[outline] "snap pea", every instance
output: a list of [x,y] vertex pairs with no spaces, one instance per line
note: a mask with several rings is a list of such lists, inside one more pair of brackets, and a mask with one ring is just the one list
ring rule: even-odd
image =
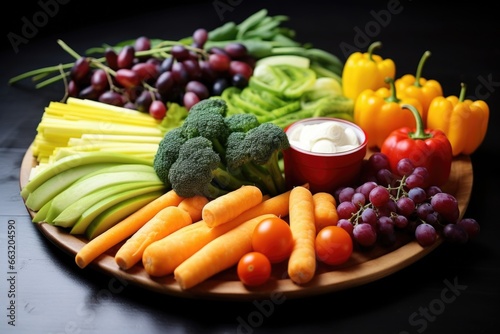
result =
[[316,61],[323,66],[328,68],[333,69],[343,68],[343,62],[335,55],[325,50],[317,48],[310,48],[306,50],[305,55],[309,58]]
[[226,45],[232,43],[239,43],[245,45],[249,54],[254,57],[259,58],[267,57],[272,54],[273,46],[271,42],[254,39],[250,40],[244,40],[230,39],[232,40],[214,41],[208,40],[204,46],[205,50],[208,50],[213,47],[219,47],[223,48]]
[[231,21],[228,22],[208,32],[208,40],[211,41],[221,41],[232,40],[236,38],[237,38],[238,29],[236,23]]
[[267,17],[268,13],[267,9],[261,9],[248,17],[237,26],[238,31],[236,36],[236,40],[237,39],[241,40],[246,32],[259,24],[263,19]]
[[279,31],[273,36],[272,41],[275,42],[276,47],[296,47],[300,46],[300,43],[296,41],[292,38],[285,34],[281,31]]

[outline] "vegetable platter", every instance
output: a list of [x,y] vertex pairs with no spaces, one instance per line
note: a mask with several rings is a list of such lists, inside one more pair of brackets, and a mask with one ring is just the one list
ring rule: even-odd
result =
[[[301,298],[343,290],[367,284],[385,277],[403,269],[430,253],[442,243],[440,239],[431,246],[423,248],[413,239],[399,239],[396,244],[388,248],[377,246],[369,251],[358,252],[354,251],[350,259],[344,264],[337,266],[326,266],[319,263],[315,277],[308,283],[303,285],[294,284],[286,275],[286,261],[273,267],[271,279],[263,285],[255,287],[245,287],[237,277],[235,268],[228,269],[216,275],[188,290],[182,290],[177,283],[172,275],[157,278],[153,278],[148,275],[141,264],[137,264],[128,271],[120,270],[113,257],[120,245],[114,247],[92,262],[89,266],[107,275],[118,277],[138,286],[160,294],[176,296],[186,298],[197,298],[221,300],[236,300],[240,301],[260,299],[279,298]],[[449,181],[442,188],[457,198],[461,214],[465,212],[470,198],[473,180],[472,164],[468,156],[460,156],[453,159]],[[56,226],[45,223],[37,223],[37,227],[44,236],[64,252],[73,257],[87,242],[85,238],[70,234]],[[21,188],[28,182],[30,171],[37,163],[30,148],[25,153],[20,170],[20,184]],[[30,211],[30,215],[34,216],[34,212]]]
[[[112,47],[108,45],[92,49],[84,56],[59,39],[60,46],[75,58],[75,62],[62,65],[68,72],[60,73],[60,65],[31,71],[10,79],[11,84],[28,77],[40,78],[53,77],[37,84],[37,89],[61,79],[66,80],[66,104],[54,102],[47,107],[38,128],[38,133],[23,160],[20,178],[21,194],[34,223],[49,240],[70,255],[75,256],[78,266],[83,269],[87,264],[103,272],[159,293],[194,298],[245,300],[273,298],[279,293],[289,298],[304,297],[346,289],[369,283],[401,270],[429,253],[450,235],[457,241],[468,233],[456,223],[466,210],[472,188],[472,166],[469,156],[484,139],[489,113],[488,106],[481,101],[464,100],[465,87],[458,101],[469,107],[466,114],[476,114],[476,123],[481,130],[472,145],[464,145],[444,128],[449,123],[436,125],[436,134],[427,128],[427,104],[408,95],[399,98],[396,89],[402,85],[389,65],[390,73],[370,73],[376,79],[373,87],[360,87],[365,74],[349,61],[357,56],[380,65],[391,61],[372,54],[381,44],[370,47],[367,54],[353,53],[344,64],[337,56],[294,40],[293,30],[272,28],[272,41],[255,42],[253,35],[268,30],[266,21],[276,28],[288,17],[270,15],[262,9],[237,25],[231,22],[211,31],[197,29],[192,35],[177,41],[150,39],[144,36]],[[82,219],[81,208],[70,211],[74,197],[63,194],[52,198],[56,189],[44,184],[43,196],[32,196],[43,178],[33,180],[33,173],[59,175],[60,169],[76,162],[66,158],[87,156],[82,151],[91,148],[118,150],[135,156],[129,165],[136,181],[153,182],[152,187],[165,187],[140,197],[125,193],[140,209],[145,207],[136,200],[147,200],[169,187],[179,200],[201,195],[208,200],[214,200],[247,184],[255,185],[272,199],[285,192],[285,181],[278,162],[278,153],[290,146],[284,130],[294,122],[308,117],[334,117],[357,123],[370,138],[366,159],[378,151],[385,155],[387,137],[400,128],[409,130],[396,142],[410,141],[415,144],[412,152],[389,152],[392,173],[407,154],[407,163],[417,152],[417,141],[428,146],[419,157],[423,158],[434,152],[440,153],[439,168],[427,168],[420,159],[413,167],[419,167],[431,176],[442,172],[440,179],[429,179],[430,185],[438,186],[453,199],[440,206],[445,212],[425,213],[425,219],[449,223],[449,233],[437,236],[417,227],[432,228],[430,224],[421,224],[415,228],[415,237],[408,234],[386,235],[390,245],[359,243],[368,249],[356,248],[347,261],[332,266],[318,260],[314,271],[305,282],[289,273],[293,266],[287,261],[273,263],[270,279],[257,286],[244,285],[236,267],[208,262],[209,267],[226,268],[187,288],[176,272],[157,276],[149,271],[151,263],[142,261],[130,263],[117,261],[130,240],[136,248],[128,253],[138,255],[157,235],[158,229],[139,241],[130,235],[130,223],[118,233],[111,231],[112,247],[94,247],[93,239],[114,226],[99,219]],[[131,180],[124,176],[109,176],[112,172],[98,165],[90,177],[79,169],[63,179],[84,178],[71,193],[78,198],[86,194],[94,217],[117,216],[132,210],[130,202],[125,200],[103,212],[93,209],[108,191],[90,193],[87,184],[95,185],[97,189]],[[389,189],[397,191],[398,201],[405,185],[412,190],[427,182],[421,174],[409,175],[403,169],[396,171],[401,178],[399,188],[379,186],[389,198]],[[129,138],[125,144],[100,142],[107,135]],[[383,194],[371,197],[369,204],[382,207]],[[81,253],[93,253],[96,248],[103,251],[83,261]],[[443,139],[438,152],[433,145],[438,133]],[[386,97],[379,101],[369,98],[372,93]],[[426,52],[417,70],[418,78],[426,58]],[[409,132],[416,122],[418,137]],[[90,142],[84,142],[83,134],[91,134]],[[442,106],[435,106],[433,113],[444,111]],[[192,216],[183,223],[197,222]],[[308,256],[309,264],[319,257]],[[103,53],[104,57],[89,56],[96,53]],[[289,221],[292,228],[291,200]],[[354,217],[361,217],[362,206]],[[462,133],[462,129],[453,129],[454,133]],[[383,122],[375,125],[374,118]]]

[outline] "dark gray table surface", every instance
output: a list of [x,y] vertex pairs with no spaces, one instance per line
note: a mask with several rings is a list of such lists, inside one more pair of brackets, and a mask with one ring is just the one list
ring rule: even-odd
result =
[[[500,181],[498,169],[499,127],[500,50],[498,17],[490,7],[477,1],[469,4],[431,5],[416,1],[389,1],[345,3],[261,1],[189,1],[179,4],[154,4],[150,1],[142,1],[132,5],[116,4],[105,10],[101,1],[41,1],[21,4],[2,14],[4,35],[0,57],[0,243],[0,333],[315,333],[497,333],[500,307],[500,235],[498,206],[500,202]],[[266,309],[257,302],[239,302],[194,300],[156,294],[129,284],[123,284],[117,290],[114,279],[91,268],[81,270],[75,265],[73,257],[67,255],[45,238],[32,223],[19,194],[19,170],[23,156],[34,137],[39,120],[48,102],[62,98],[62,86],[55,85],[36,91],[30,82],[8,87],[8,78],[26,71],[72,59],[55,43],[60,38],[80,52],[90,47],[142,36],[177,39],[190,35],[198,27],[214,28],[229,20],[239,21],[264,6],[272,14],[286,14],[292,19],[286,24],[296,30],[298,39],[337,54],[343,60],[347,59],[341,45],[365,50],[369,42],[379,39],[384,44],[378,54],[395,60],[398,76],[415,71],[418,61],[425,50],[433,52],[422,76],[439,80],[446,95],[458,95],[461,80],[469,85],[469,96],[487,101],[491,110],[489,129],[483,144],[471,157],[474,177],[471,199],[465,215],[475,218],[481,223],[481,236],[464,246],[442,245],[421,260],[390,276],[359,287],[309,298],[293,299]],[[8,240],[15,240],[15,269],[8,269]],[[14,33],[24,38],[14,47],[11,38]],[[36,22],[35,30],[29,30],[26,22]],[[8,239],[8,233],[13,230],[16,238]]]

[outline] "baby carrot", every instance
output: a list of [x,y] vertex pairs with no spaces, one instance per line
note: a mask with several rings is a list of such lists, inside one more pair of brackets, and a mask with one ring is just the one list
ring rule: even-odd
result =
[[313,194],[314,208],[315,223],[316,227],[316,232],[318,232],[324,227],[332,225],[336,225],[339,219],[336,207],[336,201],[333,195],[329,193],[325,192],[318,192]]
[[126,218],[88,242],[78,251],[75,257],[75,261],[80,268],[85,268],[88,264],[111,248],[132,235],[156,214],[161,210],[168,206],[177,206],[183,199],[175,191],[171,190],[160,196]]
[[149,244],[166,236],[179,229],[192,223],[190,214],[186,211],[176,206],[168,206],[161,210],[135,233],[120,247],[115,255],[115,260],[119,267],[124,270],[128,270],[142,259],[142,257],[144,250]]
[[201,220],[203,207],[209,202],[208,198],[202,195],[194,195],[196,196],[185,198],[179,203],[178,207],[188,212],[191,216],[192,222],[196,222]]
[[212,227],[226,223],[235,218],[243,212],[252,207],[253,207],[262,202],[262,197],[263,195],[261,191],[258,187],[251,185],[245,185],[237,189],[214,199],[205,205],[202,211],[202,218],[210,228]]
[[188,258],[205,245],[216,238],[244,222],[251,219],[264,214],[273,214],[277,216],[287,216],[289,211],[289,202],[290,190],[285,193],[272,197],[253,207],[247,210],[231,221],[221,225],[211,228],[202,220],[182,228],[167,236],[159,240],[154,242],[144,250],[142,262],[146,271],[149,275],[157,277],[167,275],[172,273],[178,265]]
[[298,284],[303,284],[309,282],[314,276],[316,268],[315,243],[316,232],[314,216],[314,205],[312,193],[305,187],[298,186],[291,189],[289,204],[289,222],[294,240],[294,246],[288,262],[288,274],[292,281]]
[[252,234],[256,225],[264,219],[277,216],[270,214],[258,216],[242,223],[231,230],[215,239],[207,244],[178,266],[174,272],[174,277],[182,289],[188,289],[204,281],[214,275],[237,264],[241,257],[252,250]]

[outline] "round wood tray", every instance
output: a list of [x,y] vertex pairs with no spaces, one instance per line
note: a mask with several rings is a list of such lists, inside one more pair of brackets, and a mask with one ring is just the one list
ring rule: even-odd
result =
[[[410,237],[400,235],[396,245],[389,247],[378,246],[368,251],[362,251],[355,250],[350,260],[341,266],[328,266],[318,263],[317,273],[312,281],[307,284],[299,285],[294,283],[287,277],[286,262],[274,266],[271,279],[264,285],[253,288],[245,287],[238,279],[235,268],[229,269],[186,291],[181,289],[172,275],[159,278],[151,278],[140,264],[127,271],[121,270],[114,261],[114,255],[120,244],[99,257],[89,266],[105,273],[158,293],[188,298],[243,300],[270,299],[284,296],[288,298],[295,298],[311,296],[342,290],[366,284],[385,277],[402,269],[424,257],[441,244],[441,239],[430,247],[423,248]],[[472,165],[469,156],[460,156],[454,159],[449,182],[441,189],[457,197],[462,218],[468,205],[471,193],[473,181]],[[63,251],[74,257],[87,241],[84,237],[71,235],[65,229],[44,223],[35,224],[43,235]],[[28,182],[29,174],[32,167],[36,165],[36,161],[33,157],[31,149],[27,149],[20,170],[20,184],[21,188]],[[32,218],[35,213],[28,210]]]

